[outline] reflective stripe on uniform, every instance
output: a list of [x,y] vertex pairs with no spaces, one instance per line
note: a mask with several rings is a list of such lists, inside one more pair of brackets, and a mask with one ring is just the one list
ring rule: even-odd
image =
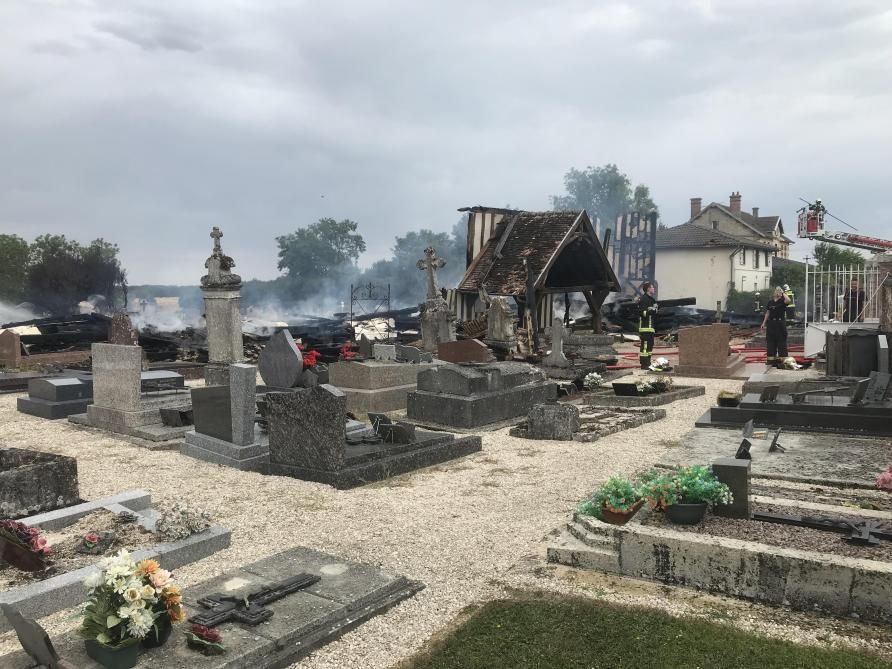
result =
[[639,327],[639,332],[646,333],[655,333],[655,329],[653,328],[647,328]]

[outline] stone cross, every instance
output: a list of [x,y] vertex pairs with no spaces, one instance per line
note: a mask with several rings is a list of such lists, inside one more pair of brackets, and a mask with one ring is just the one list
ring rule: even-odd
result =
[[219,227],[214,226],[211,231],[210,236],[214,241],[214,252],[220,253],[222,251],[220,239],[222,238],[223,234]]
[[446,265],[446,261],[438,257],[434,248],[430,246],[424,250],[426,258],[418,261],[416,265],[419,270],[427,271],[428,284],[427,299],[433,299],[440,297],[436,274],[437,270],[442,268]]
[[544,365],[556,367],[569,367],[570,364],[563,351],[564,328],[562,322],[558,319],[554,319],[552,326],[552,335],[551,352],[543,361]]

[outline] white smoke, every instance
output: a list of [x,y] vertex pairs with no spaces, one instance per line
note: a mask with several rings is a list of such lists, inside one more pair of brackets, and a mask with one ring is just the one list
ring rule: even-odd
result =
[[14,306],[8,303],[0,302],[0,324],[11,323],[32,320],[40,317],[24,305]]

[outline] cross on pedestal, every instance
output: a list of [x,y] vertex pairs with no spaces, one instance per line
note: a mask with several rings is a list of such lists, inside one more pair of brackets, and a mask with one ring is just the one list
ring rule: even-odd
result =
[[214,239],[214,252],[221,251],[221,247],[220,240],[222,238],[223,234],[219,227],[213,226],[211,234],[210,232],[210,237]]
[[429,299],[440,297],[436,274],[437,270],[442,268],[446,265],[446,261],[438,257],[434,248],[429,246],[424,251],[426,258],[418,261],[416,264],[417,268],[423,271],[427,271],[428,284],[427,297]]

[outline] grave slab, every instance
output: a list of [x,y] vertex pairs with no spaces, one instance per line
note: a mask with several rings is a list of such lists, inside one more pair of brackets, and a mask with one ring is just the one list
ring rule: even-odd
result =
[[[432,365],[440,362],[412,364],[374,360],[358,361],[337,361],[329,365],[329,383],[343,391],[347,399],[347,410],[357,415],[371,412],[384,413],[406,409],[407,394],[416,388],[418,374]],[[379,345],[375,344],[376,351]]]
[[461,340],[448,342],[442,342],[438,345],[437,352],[437,358],[443,361],[454,363],[475,362],[480,363],[492,361],[494,358],[489,348],[483,343],[475,339],[465,339]]
[[729,344],[730,340],[730,323],[718,323],[717,324],[680,328],[678,334],[679,363],[675,371],[678,376],[701,378],[747,378],[744,374],[746,362],[738,353],[730,354]]
[[[769,430],[764,436],[750,437],[752,462],[751,476],[756,477],[813,483],[819,485],[832,485],[873,488],[878,472],[887,467],[890,453],[888,439],[858,437],[783,431],[778,440],[787,451],[768,453],[775,432]],[[720,458],[733,457],[742,439],[738,430],[711,430],[693,429],[680,438],[677,447],[669,448],[659,457],[657,466],[664,467],[686,466],[712,462]]]
[[22,355],[21,357],[22,347],[21,340],[19,334],[10,330],[5,330],[0,333],[0,367],[4,367],[12,369],[18,369],[21,365]]
[[261,352],[258,363],[258,368],[265,385],[271,388],[286,389],[298,386],[303,372],[303,356],[292,336],[288,330],[284,329],[274,333]]
[[[295,548],[184,590],[184,604],[190,612],[197,611],[197,599],[219,592],[240,596],[300,573],[316,574],[322,578],[318,583],[267,605],[274,613],[267,623],[254,627],[225,623],[217,627],[223,636],[227,651],[222,655],[209,657],[188,649],[183,635],[175,633],[164,647],[142,653],[137,669],[168,669],[187,666],[193,669],[280,669],[298,661],[310,653],[423,589],[423,584],[364,565],[343,560],[331,555],[305,548]],[[73,633],[52,639],[59,656],[80,669],[101,669],[83,651],[83,641]],[[0,663],[11,669],[24,669],[33,665],[22,651],[0,658]]]

